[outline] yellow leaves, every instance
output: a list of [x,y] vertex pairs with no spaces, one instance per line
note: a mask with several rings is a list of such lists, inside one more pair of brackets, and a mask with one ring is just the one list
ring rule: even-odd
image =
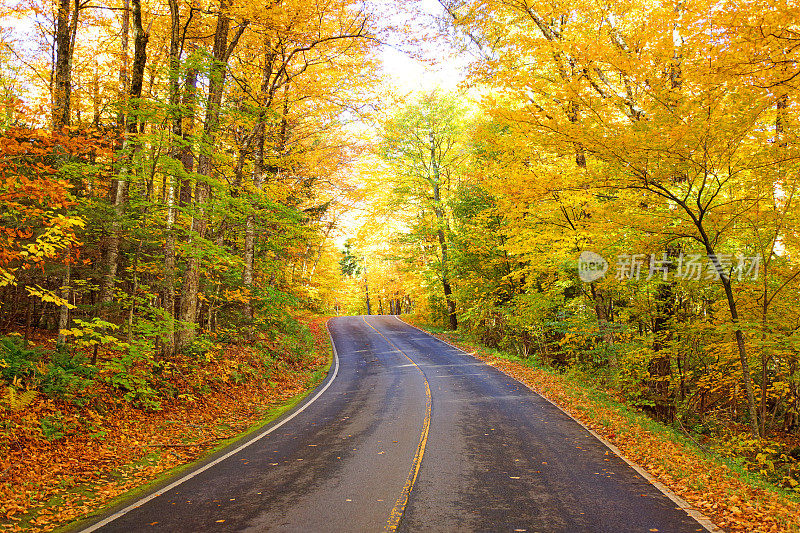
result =
[[36,263],[42,260],[55,257],[58,252],[67,248],[71,245],[78,243],[73,232],[74,228],[81,228],[85,226],[83,219],[79,217],[68,217],[58,214],[47,220],[49,225],[42,234],[38,236],[34,242],[22,246],[19,255],[22,260]]
[[20,393],[16,386],[8,386],[3,397],[3,402],[11,411],[21,411],[30,405],[35,399],[39,392],[35,390],[27,390]]
[[129,347],[128,343],[119,342],[115,336],[105,331],[114,331],[119,329],[119,325],[115,324],[95,318],[90,321],[86,321],[79,319],[73,319],[77,326],[70,329],[61,329],[60,333],[65,336],[74,338],[77,344],[82,347],[91,347],[105,345],[109,345],[113,346],[117,349],[125,349]]
[[230,302],[235,302],[244,303],[248,302],[250,298],[249,291],[243,288],[240,288],[235,290],[231,290],[227,289],[223,290],[223,298]]
[[39,298],[44,302],[54,303],[57,306],[65,306],[69,309],[75,309],[76,307],[68,302],[68,301],[60,297],[53,292],[38,285],[33,286],[35,287],[28,286],[24,287],[30,296],[34,296]]
[[14,275],[13,271],[2,267],[0,267],[0,287],[11,285],[16,285],[16,278]]

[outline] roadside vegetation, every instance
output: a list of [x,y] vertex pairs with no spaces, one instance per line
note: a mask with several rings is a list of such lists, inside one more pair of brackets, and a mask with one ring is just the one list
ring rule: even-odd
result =
[[[463,91],[431,91],[404,102],[385,116],[365,186],[371,203],[360,234],[350,242],[342,261],[351,287],[346,307],[350,312],[404,313],[513,356],[522,364],[552,370],[558,383],[594,384],[603,395],[721,458],[791,499],[800,494],[800,345],[798,339],[800,280],[798,173],[800,166],[798,79],[798,9],[774,2],[574,2],[442,1],[452,38],[474,53]],[[738,505],[742,524],[772,510]]]
[[363,108],[376,81],[372,68],[376,27],[374,16],[354,1],[253,3],[114,0],[91,2],[10,1],[0,8],[0,522],[3,530],[46,530],[75,518],[174,467],[190,461],[273,413],[272,409],[317,384],[329,359],[323,325],[314,319],[332,310],[338,273],[335,223],[349,203],[348,164],[361,148],[346,132],[347,125]]
[[115,363],[125,353],[103,352],[97,365],[90,364],[83,353],[71,354],[51,348],[53,342],[41,338],[35,346],[18,337],[3,337],[0,360],[5,361],[4,374],[26,382],[25,393],[12,385],[5,385],[0,404],[3,419],[0,437],[0,525],[2,531],[48,531],[94,512],[153,480],[171,473],[275,418],[323,380],[332,359],[324,318],[306,319],[298,325],[297,335],[271,339],[263,336],[250,345],[210,342],[172,358],[169,364],[140,360],[120,370]]

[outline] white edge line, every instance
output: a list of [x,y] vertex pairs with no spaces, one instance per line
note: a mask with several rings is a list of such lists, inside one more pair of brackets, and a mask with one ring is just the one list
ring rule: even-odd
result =
[[334,372],[327,384],[299,409],[272,427],[250,440],[211,462],[175,481],[163,488],[139,500],[99,522],[79,531],[78,533],[91,533],[156,498],[241,451],[287,423],[301,413],[324,393],[334,381],[338,373],[339,365],[339,357],[330,330],[326,321],[326,329],[329,335],[335,363]]
[[[615,445],[600,435],[545,396],[512,376],[503,372],[507,376],[524,385],[580,425],[626,463],[635,471],[644,478],[708,531],[712,533],[726,533],[723,529],[714,524],[710,519],[659,481],[637,464],[625,457]],[[460,352],[471,356],[475,355],[466,352],[449,342],[429,334],[433,338],[456,349]],[[394,315],[401,322],[426,334],[427,332],[409,323]]]

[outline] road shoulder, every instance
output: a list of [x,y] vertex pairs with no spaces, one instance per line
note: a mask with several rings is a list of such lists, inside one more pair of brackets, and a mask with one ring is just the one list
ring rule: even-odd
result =
[[[161,492],[177,482],[182,481],[247,446],[305,408],[334,377],[336,361],[334,349],[323,320],[316,324],[315,342],[318,359],[295,386],[284,388],[280,394],[272,394],[273,390],[262,391],[264,407],[258,416],[251,417],[249,423],[237,432],[223,439],[216,439],[178,448],[182,455],[170,454],[170,448],[158,450],[170,455],[171,461],[162,461],[164,453],[152,458],[142,458],[133,469],[142,464],[147,475],[138,477],[124,484],[111,480],[103,493],[103,487],[78,487],[71,492],[85,491],[89,496],[82,507],[71,509],[69,520],[57,520],[58,515],[40,524],[29,524],[18,531],[49,531],[68,532],[83,531],[155,493]],[[132,465],[122,465],[118,468],[128,468]]]

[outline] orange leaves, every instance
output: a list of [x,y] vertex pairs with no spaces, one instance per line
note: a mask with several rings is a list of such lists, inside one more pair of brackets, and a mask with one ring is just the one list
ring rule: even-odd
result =
[[5,131],[0,138],[0,202],[4,210],[0,218],[0,286],[16,284],[16,271],[33,267],[43,267],[46,262],[56,259],[72,247],[79,244],[76,233],[84,224],[81,218],[67,215],[67,209],[75,204],[69,192],[72,186],[64,177],[58,168],[71,158],[88,156],[103,151],[99,140],[75,136],[66,136],[22,129],[11,129]]
[[[303,363],[267,359],[270,368],[261,367],[261,374],[237,385],[235,380],[219,381],[218,376],[231,373],[232,369],[254,367],[266,360],[251,345],[218,347],[215,356],[198,365],[196,358],[190,361],[193,371],[186,367],[181,371],[165,370],[164,376],[175,390],[187,392],[164,401],[163,411],[147,412],[116,401],[113,391],[94,391],[103,410],[53,402],[39,395],[25,409],[10,410],[0,401],[0,415],[6,423],[6,431],[0,434],[0,531],[16,531],[24,519],[31,523],[25,531],[49,531],[96,509],[115,497],[147,482],[171,468],[194,460],[224,439],[234,436],[264,418],[272,407],[313,386],[312,374],[328,361],[329,347],[323,319],[319,318],[310,324],[315,341],[316,355]],[[58,413],[71,430],[63,438],[47,441],[41,434],[41,421]],[[173,366],[182,364],[176,359]],[[274,346],[276,353],[282,346]]]

